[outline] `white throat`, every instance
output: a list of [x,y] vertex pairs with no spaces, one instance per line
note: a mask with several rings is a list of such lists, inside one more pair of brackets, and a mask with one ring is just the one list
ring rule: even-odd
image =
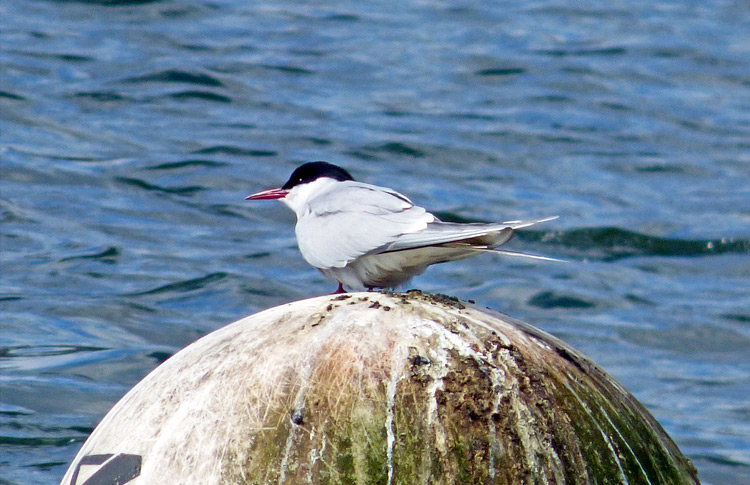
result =
[[281,200],[296,214],[298,219],[309,211],[309,202],[316,197],[334,188],[340,182],[334,179],[326,177],[322,177],[311,182],[293,187],[286,196]]

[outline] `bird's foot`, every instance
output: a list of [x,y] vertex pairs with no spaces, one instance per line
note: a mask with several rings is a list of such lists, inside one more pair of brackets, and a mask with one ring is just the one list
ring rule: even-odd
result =
[[338,288],[332,293],[330,294],[334,295],[337,294],[341,294],[346,293],[346,290],[344,290],[343,285],[342,283],[339,283]]

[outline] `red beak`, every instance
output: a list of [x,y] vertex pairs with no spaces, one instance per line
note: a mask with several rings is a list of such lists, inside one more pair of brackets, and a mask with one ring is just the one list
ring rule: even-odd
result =
[[279,188],[273,188],[259,192],[258,192],[247,197],[245,200],[261,200],[280,199],[285,198],[289,191]]

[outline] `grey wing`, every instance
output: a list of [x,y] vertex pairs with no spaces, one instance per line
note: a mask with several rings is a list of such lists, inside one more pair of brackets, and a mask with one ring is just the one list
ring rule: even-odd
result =
[[503,244],[511,239],[513,230],[528,227],[538,223],[556,219],[558,216],[533,219],[521,220],[492,224],[479,223],[475,224],[457,223],[448,223],[437,221],[431,223],[422,231],[402,235],[386,247],[384,251],[400,251],[430,246],[447,245],[454,247],[462,245],[469,249],[492,249]]
[[407,234],[415,233],[423,230],[436,218],[423,208],[416,206],[404,196],[392,190],[352,181],[337,183],[336,189],[320,195],[310,202],[310,212],[300,217],[297,223],[296,231],[299,248],[305,259],[312,265],[319,268],[339,268],[367,253],[377,252]]

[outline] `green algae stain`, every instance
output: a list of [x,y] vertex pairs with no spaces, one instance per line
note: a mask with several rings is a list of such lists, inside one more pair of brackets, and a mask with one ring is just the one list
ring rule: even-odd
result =
[[393,409],[393,420],[392,431],[395,439],[392,454],[392,460],[394,483],[426,483],[434,473],[437,466],[434,431],[428,424],[429,420],[428,412],[429,400],[423,382],[413,375],[399,381]]
[[353,485],[357,483],[356,478],[354,457],[352,450],[352,440],[348,438],[339,439],[336,445],[335,465],[338,472],[338,482],[344,485]]

